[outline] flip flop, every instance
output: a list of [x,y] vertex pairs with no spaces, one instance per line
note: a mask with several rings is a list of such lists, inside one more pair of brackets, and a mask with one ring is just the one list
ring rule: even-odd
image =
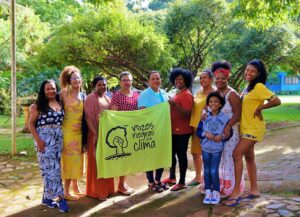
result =
[[229,207],[237,207],[235,206],[239,205],[239,201],[241,200],[241,197],[237,197],[239,198],[230,198],[225,202],[231,201],[235,201],[233,203],[229,204],[226,203],[225,205]]
[[256,195],[248,193],[247,192],[245,196],[241,196],[241,200],[245,199],[249,199],[252,200],[260,197],[260,195]]
[[194,181],[190,183],[186,186],[195,187],[193,186],[197,186],[201,183],[197,181]]

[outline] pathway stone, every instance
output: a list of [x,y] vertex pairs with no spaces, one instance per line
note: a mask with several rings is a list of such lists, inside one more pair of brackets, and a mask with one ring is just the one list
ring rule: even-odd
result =
[[300,207],[296,205],[288,205],[286,208],[291,211],[296,211],[300,210]]
[[300,197],[295,197],[290,199],[292,199],[292,200],[300,203]]
[[286,217],[291,217],[295,215],[291,212],[287,210],[278,210],[278,212],[281,216]]
[[280,215],[276,213],[272,214],[269,214],[265,217],[280,217]]
[[1,172],[1,173],[12,172],[13,170],[13,168],[4,168],[6,169],[2,169]]
[[284,206],[284,204],[278,203],[274,203],[276,204],[267,205],[266,208],[271,209],[276,209],[280,208]]

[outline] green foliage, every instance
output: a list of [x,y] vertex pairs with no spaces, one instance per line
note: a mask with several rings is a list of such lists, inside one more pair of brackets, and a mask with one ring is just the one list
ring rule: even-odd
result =
[[[17,7],[16,43],[17,47],[16,53],[17,67],[19,69],[23,68],[27,63],[28,59],[36,55],[38,51],[43,44],[44,39],[49,35],[49,29],[47,24],[41,22],[39,16],[35,15],[33,10],[27,7]],[[11,57],[10,52],[10,21],[6,19],[0,18],[0,71],[10,70],[10,61]]]
[[9,114],[10,112],[10,98],[11,100],[10,91],[10,78],[9,76],[5,76],[9,73],[0,72],[0,114]]
[[52,37],[47,46],[40,55],[40,62],[51,66],[55,65],[59,68],[67,64],[74,64],[80,67],[90,67],[93,74],[100,73],[112,77],[116,77],[121,71],[128,70],[133,73],[136,87],[142,87],[147,79],[146,73],[153,69],[159,70],[166,74],[172,64],[173,60],[168,51],[167,42],[167,38],[162,35],[155,32],[153,26],[142,26],[135,18],[130,18],[125,9],[105,7],[101,6],[98,11],[91,11],[75,18],[73,22],[68,23],[62,26]]
[[42,22],[47,22],[51,24],[52,25],[58,25],[67,21],[69,17],[73,17],[76,14],[82,11],[83,9],[80,4],[79,1],[71,0],[50,0],[52,1],[44,0],[18,0],[18,4],[28,7],[32,8],[36,14],[40,17]]
[[217,42],[211,51],[212,57],[212,61],[217,60],[227,60],[231,62],[233,66],[233,75],[231,78],[231,85],[236,88],[241,87],[241,83],[243,79],[243,72],[246,65],[249,61],[256,58],[261,59],[270,67],[278,62],[281,58],[285,56],[294,48],[294,44],[296,39],[295,36],[288,27],[284,26],[272,27],[267,29],[261,30],[254,28],[250,28],[246,27],[244,22],[235,22],[228,27],[222,36],[218,38]]
[[[0,113],[3,114],[9,114],[10,112],[10,94],[9,89],[0,88]],[[2,81],[1,77],[0,79],[0,83]]]
[[37,73],[19,73],[17,85],[18,96],[25,97],[23,96],[28,96],[37,95],[38,92],[40,88],[41,83],[45,80],[49,79],[53,79],[54,80],[59,84],[58,77],[59,79],[60,72],[59,70],[56,70],[52,71],[41,71]]
[[222,33],[229,21],[230,15],[224,2],[217,0],[213,1],[199,0],[192,0],[190,1],[178,1],[171,5],[166,18],[165,29],[170,41],[173,46],[173,54],[178,61],[178,66],[189,68],[195,75],[206,59],[209,53],[209,48],[214,45],[214,42],[218,36]]
[[299,1],[295,0],[280,1],[278,0],[233,0],[232,2],[233,12],[235,16],[239,19],[246,21],[248,25],[252,27],[267,28],[271,26],[277,25],[283,22],[286,22],[295,17],[299,17],[300,5]]

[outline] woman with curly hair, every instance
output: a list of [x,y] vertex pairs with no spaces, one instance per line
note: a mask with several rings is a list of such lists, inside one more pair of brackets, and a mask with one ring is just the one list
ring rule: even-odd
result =
[[[192,110],[193,104],[193,96],[189,89],[192,83],[192,73],[188,70],[183,69],[179,68],[176,68],[171,71],[170,78],[170,82],[176,87],[177,91],[175,96],[168,101],[171,107],[171,116],[172,138],[172,165],[170,171],[169,178],[163,180],[163,183],[171,184],[175,184],[171,189],[171,191],[177,191],[181,190],[185,188],[185,180],[188,163],[187,157],[187,153],[188,143],[190,136],[193,132],[193,129],[190,125],[190,118]],[[176,177],[175,173],[176,167],[176,155],[179,162],[180,178],[178,183],[176,185]]]
[[[78,200],[79,198],[85,195],[80,191],[77,180],[82,177],[83,173],[83,164],[82,141],[82,126],[83,108],[83,104],[85,97],[84,93],[81,92],[82,84],[82,77],[79,69],[74,66],[67,66],[61,73],[60,77],[60,81],[62,90],[60,96],[65,108],[65,119],[62,128],[64,136],[63,142],[62,165],[62,175],[64,182],[65,198],[68,200]],[[74,194],[70,194],[70,186],[72,183],[72,189]]]
[[[68,212],[69,210],[68,206],[64,198],[64,193],[61,176],[61,166],[60,161],[61,159],[63,134],[62,133],[61,126],[64,119],[64,111],[57,92],[58,90],[57,84],[52,80],[45,80],[41,85],[36,104],[36,109],[32,110],[29,119],[29,129],[34,138],[34,142],[38,160],[43,179],[44,189],[42,201],[42,204],[46,205],[50,208],[54,208],[58,206],[61,212]],[[57,202],[53,199],[59,198]]]
[[[232,129],[233,134],[229,140],[225,142],[224,148],[219,169],[220,185],[220,193],[227,197],[232,193],[235,182],[234,164],[232,154],[237,145],[239,141],[239,123],[241,111],[241,100],[239,95],[233,88],[228,85],[229,81],[231,69],[231,64],[227,61],[217,61],[212,64],[212,72],[214,73],[215,83],[217,90],[221,96],[225,98],[225,104],[221,110],[226,116],[230,119],[224,130],[225,137],[229,136]],[[244,188],[244,179],[242,178],[241,186],[239,186],[242,191]]]

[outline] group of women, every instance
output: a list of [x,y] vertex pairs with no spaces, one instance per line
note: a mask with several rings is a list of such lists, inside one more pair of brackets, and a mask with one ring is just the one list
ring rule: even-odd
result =
[[[229,197],[226,205],[233,206],[237,204],[244,189],[242,159],[245,155],[250,183],[250,190],[247,196],[249,198],[259,196],[256,181],[256,168],[254,158],[254,146],[256,142],[262,140],[264,132],[264,126],[261,110],[280,105],[280,100],[264,86],[267,76],[264,63],[258,59],[248,63],[244,76],[248,84],[241,96],[232,88],[228,84],[231,68],[228,62],[215,62],[210,70],[203,70],[200,74],[200,83],[202,87],[194,97],[190,91],[192,83],[192,75],[190,71],[179,68],[173,69],[170,74],[170,80],[177,90],[176,95],[169,99],[166,92],[160,88],[161,80],[159,72],[153,70],[148,77],[149,88],[140,93],[132,90],[132,82],[133,78],[130,72],[122,72],[119,77],[120,81],[120,90],[113,94],[111,100],[106,94],[107,84],[106,79],[100,76],[95,77],[92,82],[94,91],[86,97],[82,90],[82,77],[80,72],[75,66],[68,66],[61,72],[60,81],[62,89],[59,94],[57,84],[52,80],[47,80],[42,83],[35,106],[32,106],[29,124],[30,130],[34,138],[39,163],[43,178],[44,190],[42,203],[52,208],[59,206],[60,211],[65,212],[69,210],[66,200],[76,200],[85,195],[80,191],[77,180],[83,175],[82,123],[84,117],[88,125],[87,156],[87,174],[86,195],[104,201],[109,196],[115,192],[114,178],[97,179],[96,158],[96,146],[98,138],[99,114],[105,110],[109,109],[121,111],[129,111],[147,108],[163,102],[169,101],[171,112],[172,140],[172,165],[170,169],[169,177],[161,181],[163,168],[156,169],[154,177],[153,171],[146,171],[149,189],[159,193],[166,190],[172,185],[171,191],[178,191],[185,188],[185,178],[188,164],[187,157],[187,152],[190,135],[192,137],[192,144],[191,149],[195,167],[195,178],[187,185],[194,186],[201,183],[201,171],[202,165],[200,140],[195,133],[196,127],[207,109],[205,105],[206,96],[213,91],[218,91],[225,99],[225,104],[222,110],[230,119],[224,130],[224,135],[228,136],[233,131],[232,137],[225,143],[220,168],[220,181],[221,193]],[[131,195],[135,191],[126,184],[126,176],[120,176],[116,191],[125,195]],[[176,166],[178,158],[180,178],[177,183],[176,174]],[[215,80],[216,90],[213,84],[213,80]],[[61,184],[64,179],[64,186]]]
[[[256,168],[254,152],[254,146],[258,141],[262,141],[265,130],[265,125],[262,115],[262,110],[280,105],[280,99],[267,89],[265,85],[267,78],[267,74],[265,64],[260,60],[253,60],[248,63],[244,73],[244,78],[248,84],[240,96],[228,83],[231,70],[231,64],[226,61],[213,63],[211,71],[206,69],[200,73],[200,84],[202,88],[195,96],[190,125],[195,128],[206,111],[205,104],[206,96],[215,90],[212,85],[214,81],[218,93],[225,98],[225,104],[221,110],[230,119],[224,130],[223,134],[226,137],[232,134],[229,140],[225,142],[219,169],[220,183],[220,191],[224,196],[229,197],[226,203],[227,206],[234,206],[238,205],[239,201],[244,198],[251,199],[259,197],[256,178]],[[201,149],[199,145],[201,142],[194,133],[192,136],[192,146],[191,150],[193,157],[195,168],[195,177],[188,185],[193,186],[200,184],[201,180]],[[243,156],[245,156],[248,175],[250,183],[250,190],[243,194],[244,189],[243,166]]]

